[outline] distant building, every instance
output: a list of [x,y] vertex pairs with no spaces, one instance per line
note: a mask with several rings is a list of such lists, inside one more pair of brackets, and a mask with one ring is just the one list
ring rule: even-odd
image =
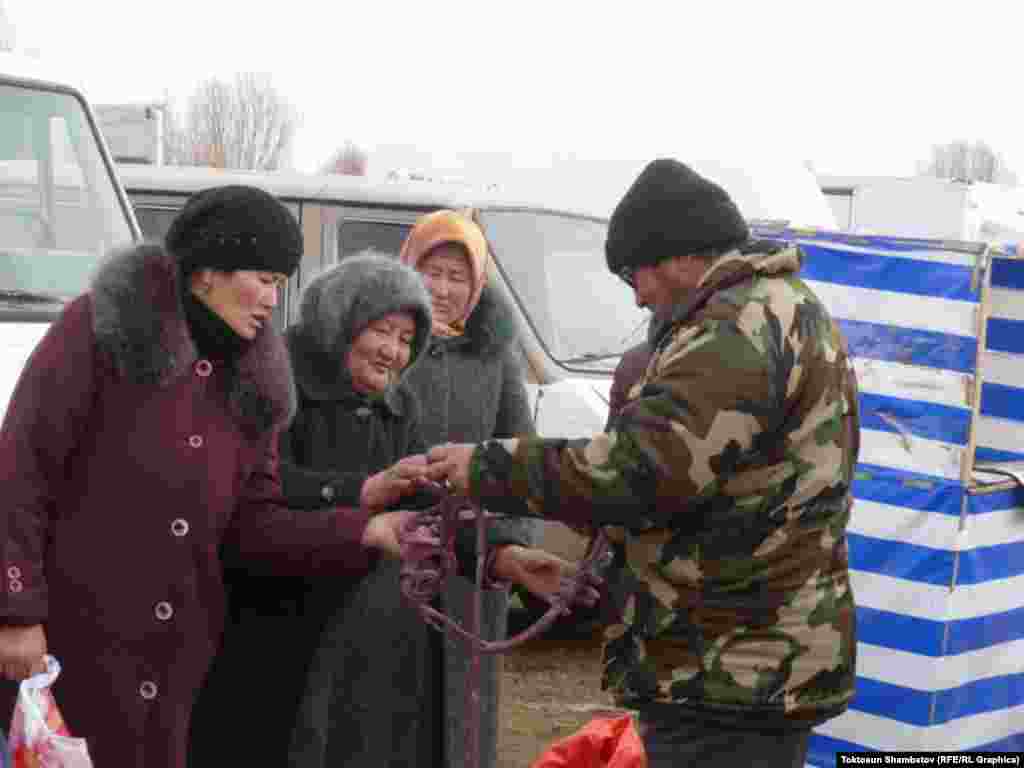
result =
[[101,129],[115,162],[159,165],[163,164],[163,137],[164,111],[162,106],[150,104],[115,104],[111,105],[96,105],[95,110]]
[[919,238],[996,242],[1020,242],[1024,237],[1024,187],[982,182],[967,182],[924,176],[907,177],[818,175],[818,183],[832,207],[839,230],[862,235],[875,234]]

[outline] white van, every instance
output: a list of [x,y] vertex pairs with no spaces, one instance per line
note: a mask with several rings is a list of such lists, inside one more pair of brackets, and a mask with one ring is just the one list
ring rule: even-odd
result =
[[[295,315],[301,289],[321,270],[367,247],[396,255],[414,221],[424,213],[442,208],[462,208],[482,227],[496,260],[490,284],[514,311],[527,370],[534,419],[539,435],[573,438],[591,435],[605,429],[611,376],[623,351],[646,339],[648,312],[637,307],[631,290],[606,269],[604,250],[608,218],[613,207],[646,162],[639,161],[559,167],[553,172],[517,170],[508,186],[520,190],[544,190],[543,200],[556,200],[558,206],[475,191],[467,185],[394,179],[382,180],[340,175],[321,176],[122,164],[118,171],[146,237],[160,240],[189,195],[209,187],[236,183],[260,186],[281,199],[300,221],[306,243],[303,259],[278,308],[277,325],[283,328]],[[776,163],[769,177],[752,169],[712,162],[695,164],[698,169],[726,186],[739,203],[762,218],[833,228],[832,213],[813,176],[802,166],[792,166],[788,175]],[[586,543],[562,525],[544,523],[543,547],[568,557],[579,558]]]
[[138,239],[139,232],[130,206],[114,175],[114,169],[86,99],[61,73],[51,71],[44,62],[0,52],[0,269],[0,336],[4,352],[0,357],[0,414],[5,408],[26,360],[65,301],[83,292],[98,262],[110,247]]

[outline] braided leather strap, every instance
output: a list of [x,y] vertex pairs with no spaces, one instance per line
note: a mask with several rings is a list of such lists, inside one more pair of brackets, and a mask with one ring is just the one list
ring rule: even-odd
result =
[[499,517],[486,512],[464,497],[448,494],[438,486],[439,504],[418,514],[401,534],[402,562],[400,573],[400,586],[402,593],[415,607],[427,623],[439,631],[450,630],[467,641],[474,650],[487,654],[500,653],[540,635],[561,615],[568,615],[581,598],[587,588],[597,583],[599,570],[611,561],[610,545],[600,530],[593,538],[575,574],[562,580],[561,586],[544,615],[528,628],[506,640],[486,640],[480,636],[480,619],[474,607],[473,627],[466,628],[433,607],[431,603],[439,593],[444,579],[456,572],[455,537],[461,525],[474,524],[476,536],[476,596],[478,601],[488,582],[485,566],[488,562],[486,547],[486,525]]

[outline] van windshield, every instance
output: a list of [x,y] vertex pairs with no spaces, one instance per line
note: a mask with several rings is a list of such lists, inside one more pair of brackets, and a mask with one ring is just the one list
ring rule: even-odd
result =
[[132,231],[127,215],[120,203],[113,180],[99,150],[97,139],[80,102],[72,94],[12,84],[0,84],[0,301],[66,299],[83,292],[100,258],[111,246],[132,241]]
[[480,222],[498,262],[507,275],[517,296],[553,357],[561,363],[575,367],[614,368],[623,352],[646,338],[648,312],[637,307],[631,289],[607,269],[604,253],[607,225],[605,221],[560,214],[522,210],[485,210],[480,213]]

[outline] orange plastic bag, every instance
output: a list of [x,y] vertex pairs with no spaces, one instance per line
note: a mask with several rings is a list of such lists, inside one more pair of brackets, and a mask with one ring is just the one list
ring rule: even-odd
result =
[[646,768],[647,762],[645,750],[632,716],[626,715],[615,717],[596,717],[574,734],[554,744],[532,764],[530,768]]
[[71,736],[66,726],[50,689],[60,672],[60,665],[54,657],[46,656],[47,670],[21,682],[13,715],[9,737],[9,747],[12,768],[93,768],[85,740]]

